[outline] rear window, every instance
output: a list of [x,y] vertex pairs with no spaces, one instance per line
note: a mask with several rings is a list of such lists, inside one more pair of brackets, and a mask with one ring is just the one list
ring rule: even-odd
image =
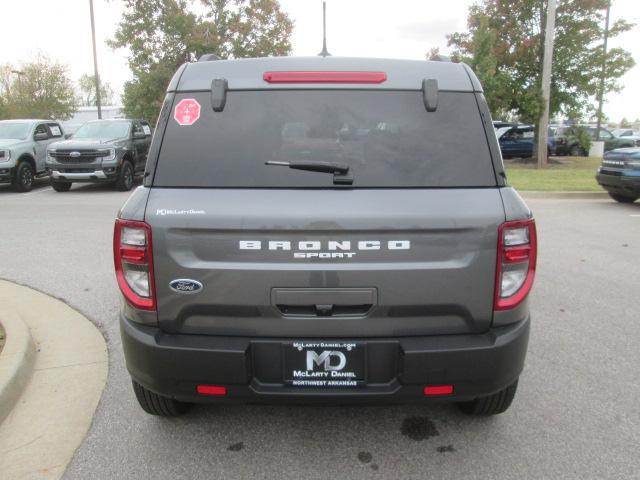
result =
[[224,112],[213,112],[209,92],[177,93],[174,108],[181,99],[195,99],[201,106],[200,118],[191,125],[179,125],[172,114],[166,130],[158,160],[153,185],[164,187],[201,187],[334,188],[333,175],[265,165],[266,160],[291,161],[297,160],[337,162],[349,165],[355,181],[349,188],[400,187],[484,187],[496,185],[488,144],[474,93],[440,92],[437,112],[426,112],[420,91],[288,90],[263,90],[259,91],[229,91]]

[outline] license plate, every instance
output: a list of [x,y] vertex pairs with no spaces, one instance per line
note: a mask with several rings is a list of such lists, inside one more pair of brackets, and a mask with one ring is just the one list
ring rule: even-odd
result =
[[340,388],[347,388],[361,386],[365,381],[365,345],[361,343],[347,342],[298,341],[283,345],[284,351],[284,379],[286,384],[298,387]]

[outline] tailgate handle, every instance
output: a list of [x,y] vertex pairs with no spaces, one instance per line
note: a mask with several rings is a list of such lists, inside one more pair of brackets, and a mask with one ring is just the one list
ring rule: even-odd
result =
[[320,317],[339,316],[361,316],[367,314],[377,303],[377,290],[373,288],[273,288],[271,296],[272,303],[283,315],[296,316],[316,316]]
[[332,304],[316,304],[315,306],[316,314],[319,316],[331,316],[333,313],[334,305]]

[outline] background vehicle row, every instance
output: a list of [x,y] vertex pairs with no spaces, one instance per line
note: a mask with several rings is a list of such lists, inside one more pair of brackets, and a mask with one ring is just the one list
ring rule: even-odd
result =
[[[580,136],[585,136],[586,143],[599,140],[604,142],[604,151],[609,151],[620,148],[627,148],[640,146],[640,136],[635,135],[633,130],[618,130],[613,132],[604,128],[600,128],[600,136],[597,135],[597,129],[593,127],[580,125],[566,126],[550,125],[548,131],[547,151],[549,155],[563,156],[567,155],[574,156],[586,156],[589,152]],[[532,157],[535,127],[531,125],[511,124],[504,122],[494,122],[495,128],[503,158],[521,157],[523,158]]]
[[58,122],[38,119],[0,121],[0,183],[11,183],[16,192],[28,192],[32,188],[34,179],[50,176],[53,189],[61,192],[68,191],[74,182],[100,182],[113,183],[118,190],[126,191],[132,188],[135,176],[143,174],[153,131],[148,122],[141,120],[120,119],[102,120],[87,122],[75,132],[72,139]]

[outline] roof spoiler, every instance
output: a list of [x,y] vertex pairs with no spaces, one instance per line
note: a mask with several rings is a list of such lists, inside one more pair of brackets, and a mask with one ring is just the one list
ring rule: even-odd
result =
[[220,112],[224,109],[226,102],[228,83],[226,79],[218,78],[213,80],[211,86],[211,103],[212,107],[215,112]]
[[423,100],[425,107],[428,112],[434,112],[437,110],[438,100],[438,81],[435,79],[424,79],[422,83]]

